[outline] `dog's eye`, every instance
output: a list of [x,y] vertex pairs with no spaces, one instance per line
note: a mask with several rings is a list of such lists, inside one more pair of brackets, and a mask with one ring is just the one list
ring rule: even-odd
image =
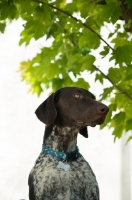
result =
[[74,97],[76,98],[80,98],[80,95],[79,94],[75,94]]

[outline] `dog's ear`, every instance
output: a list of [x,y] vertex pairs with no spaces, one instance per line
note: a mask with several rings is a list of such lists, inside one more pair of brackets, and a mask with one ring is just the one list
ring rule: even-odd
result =
[[50,126],[52,123],[53,125],[53,123],[57,116],[57,112],[55,106],[55,98],[58,93],[59,92],[57,92],[52,94],[36,109],[35,113],[40,121],[42,122],[48,126]]
[[86,138],[88,138],[88,132],[87,127],[82,128],[79,132],[80,134]]

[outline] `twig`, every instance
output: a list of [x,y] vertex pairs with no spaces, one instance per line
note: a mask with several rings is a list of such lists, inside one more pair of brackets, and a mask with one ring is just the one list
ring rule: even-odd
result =
[[[33,1],[44,4],[47,4],[50,8],[55,9],[64,14],[68,16],[69,17],[70,17],[76,21],[78,22],[82,21],[78,19],[67,12],[59,8],[48,3],[42,2],[44,1],[37,0],[33,0]],[[103,41],[113,52],[115,50],[100,36],[102,35],[100,35],[85,23],[81,22],[83,26],[89,30],[93,33],[97,35],[99,39]]]
[[108,80],[109,80],[110,83],[123,94],[129,99],[132,100],[132,97],[126,92],[118,86],[106,75],[98,68],[94,65],[92,66],[98,71]]

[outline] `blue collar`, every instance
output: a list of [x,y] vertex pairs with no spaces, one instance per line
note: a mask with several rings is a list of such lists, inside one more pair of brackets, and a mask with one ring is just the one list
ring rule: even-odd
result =
[[53,157],[56,157],[66,161],[74,161],[78,159],[79,155],[79,150],[77,146],[76,145],[76,150],[68,153],[60,152],[54,150],[47,147],[48,146],[42,145],[42,152],[48,154],[49,154]]

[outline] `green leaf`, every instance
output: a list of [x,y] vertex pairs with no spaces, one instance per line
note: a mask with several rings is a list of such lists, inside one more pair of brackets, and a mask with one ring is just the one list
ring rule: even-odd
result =
[[89,47],[91,49],[95,49],[99,47],[100,43],[99,37],[94,33],[91,33],[93,32],[86,30],[88,31],[84,31],[86,32],[79,38],[79,48],[85,47]]
[[38,94],[39,97],[40,95],[41,94],[43,90],[41,86],[41,83],[39,82],[35,82],[37,83],[33,84],[29,91],[32,91],[30,92]]
[[110,38],[116,33],[114,32],[110,32],[108,36],[108,38]]
[[130,136],[127,140],[126,144],[128,144],[128,142],[132,140],[132,136]]
[[16,15],[17,10],[15,5],[13,4],[8,4],[8,2],[6,2],[0,5],[1,11],[1,19],[4,20],[7,18],[12,19],[14,19]]
[[121,111],[121,113],[120,111],[117,115],[116,113],[112,120],[111,126],[115,127],[113,126],[117,125],[115,126],[120,126],[120,124],[124,124],[125,122],[126,117],[126,113]]
[[11,19],[14,19],[15,18],[17,9],[16,9],[15,5],[11,4],[9,7],[9,14],[8,14]]
[[119,112],[121,113],[115,114],[115,115],[111,121],[111,127],[114,127],[114,130],[112,134],[113,135],[115,136],[115,140],[117,138],[121,138],[121,136],[122,136],[125,125],[126,113],[124,112]]
[[100,56],[101,54],[103,58],[108,54],[110,49],[109,48],[108,46],[104,46],[104,50],[100,52]]
[[[107,87],[109,88],[105,88],[103,91],[103,92],[100,96],[100,98],[101,96],[100,101],[104,100],[109,96],[111,96],[111,92],[113,91],[113,87]],[[96,74],[96,76],[97,76],[97,75]],[[103,77],[102,76],[102,78],[103,78]]]
[[5,23],[0,23],[0,32],[3,33],[4,33],[4,32],[6,25]]
[[109,107],[109,111],[107,115],[106,116],[105,122],[100,126],[100,129],[103,129],[104,127],[109,125],[112,117],[112,114],[115,110],[116,112],[117,104],[115,103],[113,104],[111,104],[107,107]]
[[104,78],[102,74],[98,74],[97,72],[95,79],[96,82],[97,80],[102,84],[103,84],[103,80]]
[[108,4],[106,5],[100,6],[101,10],[100,14],[100,18],[104,20],[105,21],[109,22],[110,19],[113,24],[118,20],[122,13],[121,9],[118,2],[108,2]]
[[121,69],[117,68],[115,68],[111,67],[108,72],[108,75],[107,76],[115,83],[121,82],[120,81],[122,78],[124,74],[123,73]]
[[132,23],[132,19],[130,19],[129,18],[128,23],[125,24],[124,27],[126,30],[130,30],[131,32]]
[[132,1],[130,0],[125,0],[126,5],[127,3],[128,9],[130,9],[132,5]]
[[132,129],[132,119],[130,119],[126,121],[126,129],[125,127],[126,131],[128,131]]
[[132,45],[124,45],[122,46],[117,48],[114,53],[115,55],[116,63],[121,63],[125,62],[126,64],[130,64],[132,61]]
[[126,45],[132,45],[132,43],[124,39],[125,38],[127,37],[127,33],[118,33],[117,37],[112,40],[112,43],[116,44],[114,46],[115,51],[116,50],[118,46],[119,47]]
[[116,127],[113,132],[113,133],[111,134],[115,136],[115,140],[117,138],[121,138],[121,137],[123,133],[124,126],[121,122],[120,125],[116,126]]
[[35,40],[39,39],[39,38],[44,36],[46,27],[45,28],[45,24],[44,24],[39,21],[28,21],[24,26],[25,29],[21,32],[21,39],[19,43],[19,45],[20,45],[25,42],[27,46],[28,43],[29,45],[30,40],[33,38],[35,38]]
[[89,83],[84,80],[83,78],[79,78],[76,82],[73,82],[72,86],[74,86],[86,89],[87,90],[88,90],[90,86],[89,87]]
[[[42,4],[41,8],[39,8],[39,12],[42,17],[42,19],[43,19],[46,26],[49,25],[50,25],[51,21],[51,14],[49,6],[45,4]],[[43,16],[44,14],[44,18]],[[38,10],[38,9],[37,8],[37,10]]]
[[84,56],[82,59],[82,63],[81,70],[83,71],[84,70],[88,70],[92,67],[95,60],[95,57],[89,54],[89,55]]

